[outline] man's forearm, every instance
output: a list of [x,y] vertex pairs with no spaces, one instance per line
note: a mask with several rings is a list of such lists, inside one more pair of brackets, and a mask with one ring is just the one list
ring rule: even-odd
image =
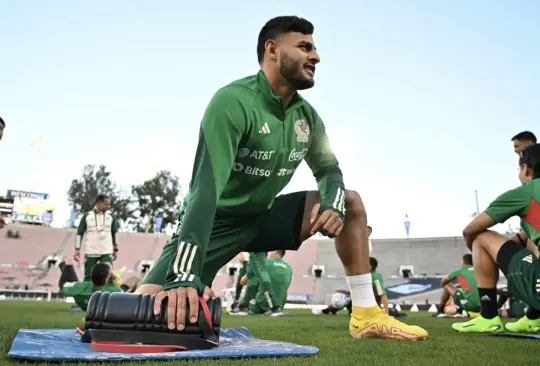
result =
[[382,301],[385,312],[388,313],[389,311],[389,306],[388,297],[386,295],[382,295],[381,300]]
[[76,250],[80,250],[81,248],[82,239],[82,235],[76,235],[75,242],[75,248]]

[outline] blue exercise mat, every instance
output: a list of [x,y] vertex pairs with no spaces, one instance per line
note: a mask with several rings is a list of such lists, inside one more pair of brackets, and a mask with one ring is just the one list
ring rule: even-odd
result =
[[219,347],[210,350],[139,354],[127,353],[115,353],[97,352],[92,350],[90,344],[82,343],[78,334],[72,329],[20,329],[13,342],[8,356],[17,359],[43,361],[94,361],[157,360],[203,359],[212,358],[236,358],[267,357],[300,356],[308,356],[317,354],[320,349],[310,346],[305,346],[282,342],[258,339],[252,336],[246,327],[237,328],[221,329]]
[[496,333],[484,334],[487,336],[493,336],[508,337],[519,338],[536,339],[540,340],[540,334],[527,334],[515,333],[506,332],[502,333]]

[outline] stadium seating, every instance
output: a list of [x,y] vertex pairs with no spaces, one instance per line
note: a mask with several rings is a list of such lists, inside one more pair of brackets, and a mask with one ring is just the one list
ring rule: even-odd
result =
[[[10,229],[20,231],[20,238],[9,238],[4,232],[0,237],[0,288],[10,288],[14,287],[58,291],[58,281],[61,271],[56,267],[63,256],[72,256],[76,230],[68,229],[57,229],[35,226],[11,225]],[[373,250],[371,254],[379,260],[379,272],[384,276],[386,287],[407,282],[406,274],[413,277],[445,275],[459,265],[462,255],[467,252],[462,238],[456,237],[446,238],[400,239],[373,240]],[[346,288],[344,271],[335,250],[334,241],[326,238],[318,239],[312,238],[304,243],[298,251],[288,251],[284,259],[291,264],[294,270],[293,280],[289,291],[290,295],[304,297],[312,303],[323,303],[326,296],[336,290]],[[125,268],[124,277],[143,271],[148,271],[158,258],[170,236],[161,234],[119,233],[119,240],[121,250],[115,268]],[[221,294],[224,289],[235,287],[236,273],[231,274],[230,268],[238,265],[236,257],[220,270],[212,286],[216,294]],[[411,294],[411,298],[423,303],[425,299],[438,298],[438,292],[429,294]],[[78,276],[82,280],[83,270],[82,265],[75,265]]]

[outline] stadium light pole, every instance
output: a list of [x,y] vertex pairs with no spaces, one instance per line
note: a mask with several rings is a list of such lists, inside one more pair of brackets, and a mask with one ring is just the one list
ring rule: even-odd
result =
[[475,190],[475,194],[476,210],[476,215],[479,215],[480,211],[479,213],[479,203],[478,194],[478,190]]

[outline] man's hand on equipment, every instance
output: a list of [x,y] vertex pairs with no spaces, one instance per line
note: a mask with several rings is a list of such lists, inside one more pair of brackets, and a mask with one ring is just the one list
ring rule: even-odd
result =
[[320,209],[320,204],[316,203],[312,209],[310,222],[313,226],[311,231],[311,235],[313,235],[322,229],[322,234],[331,238],[338,236],[343,228],[343,222],[340,217],[338,213],[332,210],[327,210],[319,215],[318,213]]
[[73,256],[74,261],[79,262],[80,258],[80,250],[78,249],[76,249]]
[[[154,304],[154,313],[156,316],[160,314],[161,306],[163,299],[168,298],[167,315],[169,329],[174,329],[183,330],[185,327],[186,315],[186,305],[189,304],[190,315],[189,313],[190,323],[196,323],[198,318],[199,302],[199,297],[196,289],[191,287],[181,287],[159,292],[156,296]],[[215,295],[210,288],[206,287],[203,294],[203,298],[206,302]]]

